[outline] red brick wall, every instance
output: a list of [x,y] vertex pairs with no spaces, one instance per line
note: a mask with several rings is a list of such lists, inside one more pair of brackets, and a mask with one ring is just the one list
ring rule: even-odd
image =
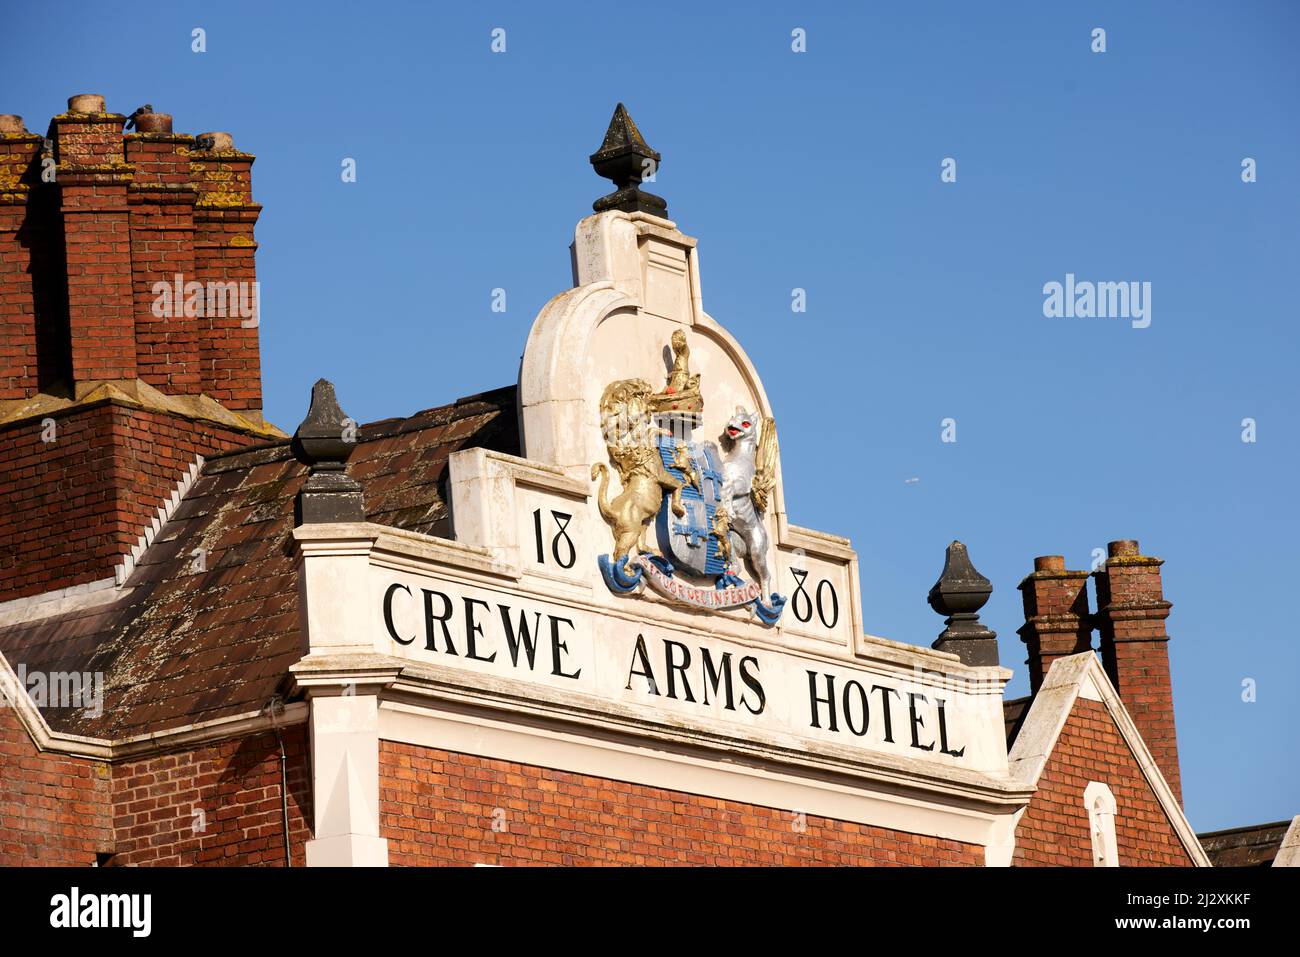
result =
[[[266,733],[118,765],[39,752],[12,708],[0,706],[0,865],[85,866],[95,863],[97,853],[113,853],[112,865],[254,865],[283,866],[283,836],[279,750],[274,734]],[[305,725],[283,731],[288,759],[290,846],[294,866],[303,866],[312,817],[309,762]]]
[[56,441],[45,443],[40,419],[16,423],[0,430],[0,487],[6,491],[0,506],[0,601],[111,577],[120,556],[127,554],[199,454],[209,455],[251,443],[251,437],[217,426],[124,406],[105,404],[52,416],[56,424]]
[[112,847],[112,825],[109,766],[104,763],[39,752],[13,708],[0,705],[0,866],[35,865],[60,866],[83,866],[95,863],[97,852]]
[[1089,818],[1083,802],[1083,791],[1091,781],[1103,782],[1111,789],[1117,804],[1115,826],[1120,866],[1190,866],[1191,860],[1106,709],[1100,702],[1079,698],[1040,777],[1039,786],[1017,828],[1014,865],[1093,867]]
[[[279,748],[274,734],[267,733],[215,744],[192,751],[165,755],[113,767],[112,794],[116,840],[115,865],[160,865],[283,866],[283,834]],[[305,727],[301,726],[283,732],[288,760],[290,845],[294,866],[304,866],[311,817],[310,777]]]
[[[395,866],[494,864],[550,865],[983,865],[983,847],[809,815],[798,832],[792,811],[730,801],[417,746],[380,741],[380,833],[389,840],[389,863]],[[494,819],[504,822],[504,830],[493,830]]]

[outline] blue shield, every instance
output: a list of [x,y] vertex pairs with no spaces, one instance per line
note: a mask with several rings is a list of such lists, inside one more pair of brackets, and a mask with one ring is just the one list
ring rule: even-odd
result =
[[710,533],[722,488],[721,459],[716,444],[712,442],[685,442],[667,435],[658,438],[658,448],[666,470],[683,483],[681,500],[686,512],[681,518],[673,513],[670,503],[671,495],[666,492],[656,520],[659,542],[669,560],[677,567],[697,576],[719,576],[726,570],[718,552],[717,539]]

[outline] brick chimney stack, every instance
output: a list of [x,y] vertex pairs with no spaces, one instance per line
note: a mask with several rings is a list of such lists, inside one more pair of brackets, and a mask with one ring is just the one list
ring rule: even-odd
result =
[[1165,621],[1172,606],[1163,596],[1160,568],[1162,559],[1141,555],[1137,540],[1121,540],[1108,543],[1108,557],[1103,567],[1095,572],[1098,609],[1094,619],[1100,635],[1100,648],[1103,665],[1171,789],[1181,803],[1182,796]]
[[200,365],[200,320],[179,308],[155,309],[157,283],[174,287],[177,274],[187,281],[196,279],[194,208],[197,191],[190,177],[194,137],[172,133],[172,116],[164,114],[149,114],[136,118],[138,130],[123,137],[126,161],[134,173],[128,192],[131,227],[131,277],[139,379],[167,393],[192,394],[203,392]]
[[46,138],[29,132],[18,115],[0,114],[0,488],[0,602],[64,589],[125,582],[142,550],[150,544],[199,457],[284,435],[262,419],[254,229],[261,207],[252,200],[250,169],[255,157],[237,150],[229,133],[174,134],[171,116],[143,106],[129,116],[108,110],[102,96],[85,94],[70,98],[68,111],[52,119]]
[[[190,172],[197,194],[194,211],[194,265],[199,282],[243,283],[241,288],[256,289],[254,226],[262,208],[252,200],[251,169],[255,156],[236,150],[230,132],[209,132],[196,137],[200,148],[191,157]],[[200,324],[199,349],[202,371],[202,391],[232,410],[259,414],[262,406],[258,328],[259,318],[233,315],[208,315]]]
[[70,384],[77,399],[99,382],[136,379],[136,348],[131,266],[130,213],[126,197],[133,173],[124,160],[122,130],[126,117],[106,111],[103,96],[83,95],[71,98],[68,111],[52,119],[49,133],[54,145],[66,259],[68,336],[71,352]]
[[37,249],[45,245],[35,230],[24,229],[29,195],[34,178],[40,176],[38,159],[44,137],[27,131],[20,115],[0,114],[0,288],[5,292],[0,297],[0,402],[26,397],[36,391],[39,384],[37,329],[33,319],[35,312],[32,286],[23,275],[28,268],[40,269]]
[[1063,556],[1041,556],[1034,559],[1034,572],[1020,582],[1026,623],[1017,631],[1028,650],[1027,663],[1032,694],[1037,694],[1053,661],[1059,658],[1091,650],[1091,628],[1087,592],[1088,571],[1067,571]]

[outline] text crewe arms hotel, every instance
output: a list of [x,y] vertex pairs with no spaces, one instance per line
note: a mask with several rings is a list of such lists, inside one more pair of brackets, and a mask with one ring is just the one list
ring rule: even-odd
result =
[[909,687],[885,677],[795,655],[764,652],[712,638],[657,635],[655,628],[586,615],[576,608],[553,609],[524,598],[438,582],[436,586],[391,581],[382,589],[382,615],[386,634],[404,656],[462,669],[492,673],[687,715],[786,731],[831,740],[857,740],[883,750],[931,754],[955,761],[966,755],[949,698],[929,687]]

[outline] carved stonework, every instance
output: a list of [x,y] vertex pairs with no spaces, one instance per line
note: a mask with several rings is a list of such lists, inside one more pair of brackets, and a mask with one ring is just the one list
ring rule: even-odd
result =
[[357,426],[339,407],[332,382],[322,378],[313,385],[311,405],[305,417],[293,436],[292,447],[296,457],[311,469],[295,503],[296,525],[319,523],[366,521],[362,487],[345,473],[346,462],[355,447]]
[[[614,550],[598,559],[607,586],[618,595],[639,591],[644,581],[674,601],[712,609],[751,606],[762,623],[776,623],[786,600],[775,592],[771,545],[764,519],[774,485],[778,451],[774,421],[738,408],[721,437],[733,450],[724,462],[715,442],[693,442],[687,436],[698,426],[704,406],[699,374],[690,373],[686,332],[677,329],[672,336],[673,365],[664,390],[653,394],[643,379],[617,380],[605,388],[600,405],[601,421],[609,459],[619,475],[623,491],[610,499],[608,469],[603,462],[592,465],[591,477],[601,480],[597,495],[600,513],[613,532]],[[653,520],[663,554],[645,545],[646,530]],[[742,557],[754,579],[748,583],[741,577],[737,559]]]
[[685,332],[679,329],[672,334],[671,345],[674,361],[664,389],[653,397],[654,410],[662,414],[691,418],[696,425],[704,410],[704,402],[700,389],[700,374],[691,374],[689,366],[689,350]]
[[975,665],[997,665],[999,660],[995,633],[980,622],[978,613],[991,596],[992,584],[973,567],[964,544],[955,540],[947,547],[943,572],[928,594],[928,602],[937,613],[947,616],[945,629],[931,647],[957,654],[964,663]]

